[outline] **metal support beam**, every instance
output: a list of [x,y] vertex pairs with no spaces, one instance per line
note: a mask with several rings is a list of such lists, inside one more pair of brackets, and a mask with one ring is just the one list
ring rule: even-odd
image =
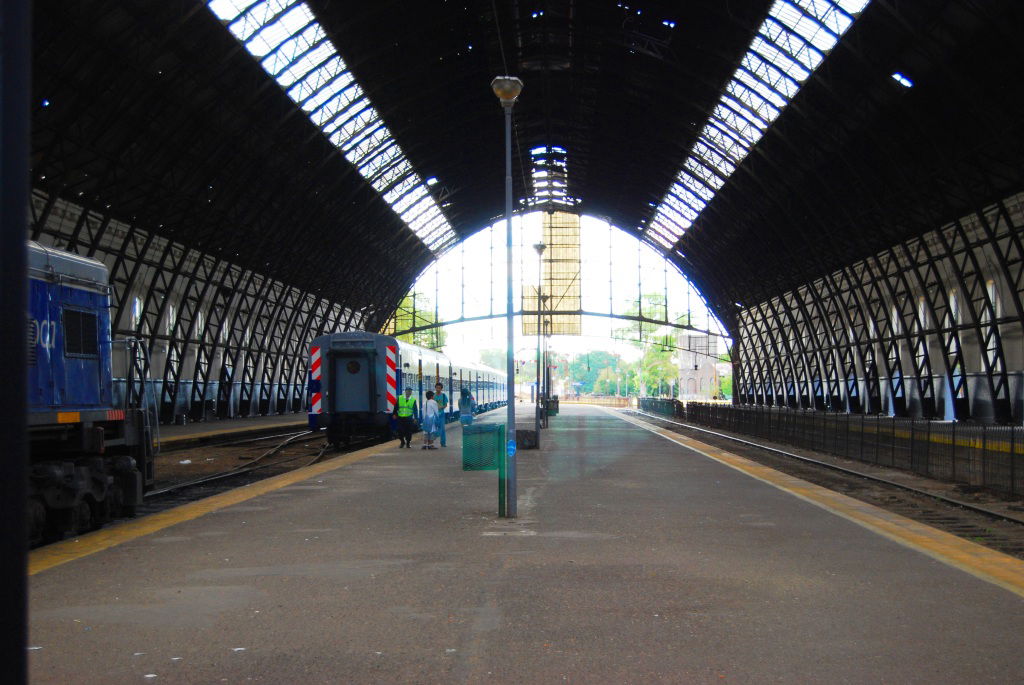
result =
[[3,622],[2,659],[8,683],[23,683],[27,681],[26,578],[27,531],[26,526],[26,487],[27,481],[25,304],[27,296],[26,247],[25,242],[29,208],[30,71],[31,53],[30,1],[26,0],[5,0],[0,5],[0,322],[0,374],[5,380],[5,390],[0,395],[0,414],[3,418],[3,428],[0,434],[5,453],[3,475],[0,479],[0,517],[4,522],[4,531],[0,543],[0,578],[4,589],[0,596],[0,617]]

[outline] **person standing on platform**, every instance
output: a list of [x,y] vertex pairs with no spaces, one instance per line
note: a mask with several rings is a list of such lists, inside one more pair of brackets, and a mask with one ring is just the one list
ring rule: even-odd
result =
[[423,412],[423,423],[422,427],[424,440],[422,449],[437,449],[433,443],[438,430],[437,425],[440,415],[437,403],[434,399],[434,391],[426,391]]
[[439,440],[441,447],[446,447],[446,423],[447,409],[449,402],[447,395],[443,391],[443,384],[439,382],[435,384],[434,400],[437,404],[440,412],[438,419],[438,430]]
[[458,405],[460,416],[460,423],[464,426],[472,425],[476,404],[468,388],[463,387],[460,392],[460,397]]
[[412,396],[412,388],[407,386],[404,391],[403,395],[399,396],[394,412],[394,417],[396,418],[400,443],[400,447],[410,448],[414,424],[413,425],[416,408],[416,401]]

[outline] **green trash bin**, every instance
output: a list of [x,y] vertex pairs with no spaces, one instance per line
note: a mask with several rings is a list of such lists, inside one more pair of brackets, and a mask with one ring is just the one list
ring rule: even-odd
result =
[[548,399],[546,408],[548,416],[557,416],[559,413],[559,400],[557,396]]
[[481,470],[497,470],[499,466],[499,460],[503,452],[505,437],[505,425],[498,423],[489,423],[485,424],[474,424],[463,427],[462,456],[462,467],[464,471]]

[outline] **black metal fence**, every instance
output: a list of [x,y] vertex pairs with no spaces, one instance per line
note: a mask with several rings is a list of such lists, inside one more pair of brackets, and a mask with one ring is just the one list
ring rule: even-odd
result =
[[639,400],[640,410],[687,422],[753,436],[868,463],[902,469],[936,479],[986,488],[1007,496],[1020,496],[1024,491],[1024,428],[1016,426],[986,425],[779,408],[698,403],[664,399],[644,398]]

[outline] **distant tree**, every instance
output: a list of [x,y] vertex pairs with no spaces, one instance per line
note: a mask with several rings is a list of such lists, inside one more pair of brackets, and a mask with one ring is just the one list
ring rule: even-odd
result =
[[606,366],[600,370],[592,388],[593,394],[608,395],[614,395],[621,386],[620,377],[620,372],[611,366]]
[[[628,342],[638,347],[643,346],[644,342],[654,337],[662,326],[655,323],[626,319],[622,319],[623,326],[613,330],[613,338]],[[624,316],[643,317],[653,319],[662,319],[665,315],[665,298],[663,293],[649,293],[641,295],[641,301],[624,312]]]
[[[644,349],[643,356],[629,375],[631,393],[646,395],[655,393],[660,386],[663,391],[667,390],[678,377],[678,370],[672,358],[676,343],[674,334],[666,332],[666,327],[660,324],[643,321],[624,320],[625,325],[613,331],[613,337],[625,341]],[[642,295],[640,303],[624,312],[628,316],[640,316],[651,319],[660,320],[668,316],[668,320],[683,325],[688,324],[688,315],[667,312],[665,297],[663,293],[648,293]]]
[[678,377],[679,372],[672,358],[672,349],[656,344],[650,344],[646,348],[640,362],[638,373],[640,385],[640,394],[649,396],[657,392],[659,386],[666,390],[672,381]]
[[732,393],[733,379],[731,373],[730,375],[721,376],[719,385],[720,391],[720,397],[725,398],[732,398]]
[[584,354],[575,356],[569,363],[569,375],[574,383],[579,383],[579,392],[583,394],[595,392],[595,383],[604,369],[616,367],[619,358],[613,353],[601,350],[596,350]]

